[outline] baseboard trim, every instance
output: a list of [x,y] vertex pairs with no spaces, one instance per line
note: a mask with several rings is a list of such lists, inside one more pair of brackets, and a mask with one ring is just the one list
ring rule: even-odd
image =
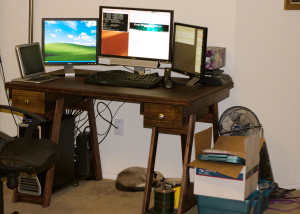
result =
[[289,189],[295,189],[300,190],[300,183],[297,182],[293,183],[286,183],[280,182],[282,183],[278,183],[278,185],[280,188]]
[[103,174],[103,179],[105,179],[116,180],[117,176],[116,174]]

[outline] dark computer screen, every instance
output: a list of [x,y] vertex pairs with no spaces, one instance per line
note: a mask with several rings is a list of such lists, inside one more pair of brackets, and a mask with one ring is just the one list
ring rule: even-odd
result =
[[133,65],[134,67],[134,60],[150,60],[158,62],[169,62],[171,58],[171,52],[172,40],[171,42],[173,27],[173,10],[144,9],[100,6],[100,25],[99,40],[100,38],[99,47],[100,52],[99,63],[101,62],[100,57],[117,58],[124,59],[120,61],[116,60],[116,64]]
[[41,51],[39,43],[30,43],[28,44],[17,45],[16,48],[16,52],[22,77],[29,77],[32,75],[34,75],[45,72]]
[[180,23],[175,22],[174,25],[173,49],[172,66],[172,70],[181,73],[188,75],[192,78],[198,78],[199,80],[204,78],[205,70],[206,49],[207,45],[207,34],[208,28],[204,27],[197,26]]

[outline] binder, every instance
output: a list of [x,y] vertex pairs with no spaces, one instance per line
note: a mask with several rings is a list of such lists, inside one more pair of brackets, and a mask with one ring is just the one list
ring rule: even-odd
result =
[[198,158],[199,160],[212,161],[224,162],[237,164],[244,165],[245,163],[245,159],[234,155],[225,154],[215,153],[212,153],[208,154],[202,154],[198,155]]

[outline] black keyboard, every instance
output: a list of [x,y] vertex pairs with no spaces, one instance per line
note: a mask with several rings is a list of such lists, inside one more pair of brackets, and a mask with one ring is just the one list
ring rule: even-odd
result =
[[106,85],[115,86],[125,87],[146,88],[153,88],[157,86],[158,86],[162,79],[157,73],[142,75],[121,70],[112,70],[108,71],[102,71],[96,72],[86,77],[84,81],[85,83],[92,84]]

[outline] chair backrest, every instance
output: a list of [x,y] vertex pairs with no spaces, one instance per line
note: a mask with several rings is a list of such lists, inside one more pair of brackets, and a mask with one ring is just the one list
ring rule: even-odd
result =
[[[24,137],[29,138],[31,137],[34,131],[38,126],[40,124],[47,121],[43,118],[31,112],[24,109],[18,108],[13,106],[1,105],[0,106],[0,112],[5,112],[13,114],[16,114],[16,112],[21,113],[31,118],[32,120],[32,121],[28,126],[24,134]],[[4,110],[10,110],[8,111],[2,111]]]

